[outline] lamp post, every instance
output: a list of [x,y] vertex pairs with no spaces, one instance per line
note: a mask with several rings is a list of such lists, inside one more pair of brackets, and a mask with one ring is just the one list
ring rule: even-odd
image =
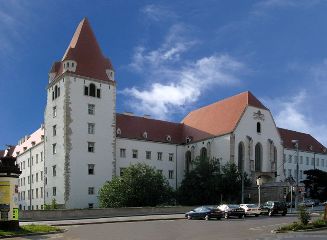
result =
[[258,205],[260,208],[261,202],[261,189],[262,181],[261,176],[258,176],[257,178],[258,192]]
[[296,181],[295,198],[295,209],[297,209],[298,205],[298,197],[299,181],[299,140],[292,140],[292,142],[296,148],[297,155],[296,168]]

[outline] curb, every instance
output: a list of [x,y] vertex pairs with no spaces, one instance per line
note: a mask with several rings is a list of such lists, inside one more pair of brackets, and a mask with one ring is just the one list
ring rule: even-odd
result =
[[57,223],[51,224],[48,225],[55,226],[65,226],[82,225],[100,224],[112,223],[116,223],[131,222],[144,222],[166,220],[178,220],[185,219],[185,217],[171,217],[169,218],[158,218],[140,219],[135,219],[117,220],[108,220],[97,222],[85,222],[67,223],[61,223],[55,224]]
[[0,239],[9,238],[21,237],[28,236],[45,235],[52,234],[63,233],[68,230],[65,229],[61,229],[57,231],[44,232],[32,233],[22,234],[10,235],[6,235],[0,236]]

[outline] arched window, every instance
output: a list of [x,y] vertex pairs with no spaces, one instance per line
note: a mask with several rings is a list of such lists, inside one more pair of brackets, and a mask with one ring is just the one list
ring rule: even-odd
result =
[[207,149],[204,147],[202,147],[200,152],[200,156],[202,159],[207,158]]
[[258,172],[262,171],[262,147],[260,143],[257,143],[255,147],[255,171],[260,171]]
[[243,142],[240,142],[238,146],[238,168],[239,172],[245,171],[244,170],[244,146]]
[[91,82],[89,92],[89,96],[95,97],[96,95],[96,88],[94,84],[92,83]]
[[191,151],[187,151],[185,155],[185,167],[186,173],[189,173],[191,166]]
[[259,122],[257,122],[257,133],[261,133],[261,123]]

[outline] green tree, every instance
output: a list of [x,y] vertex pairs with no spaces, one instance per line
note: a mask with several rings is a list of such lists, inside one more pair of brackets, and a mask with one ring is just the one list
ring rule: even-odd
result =
[[211,204],[216,203],[220,195],[219,189],[220,191],[221,176],[220,172],[219,161],[215,159],[211,159],[198,157],[192,162],[193,168],[191,171],[185,173],[185,176],[182,182],[177,194],[179,203],[186,205],[190,205]]
[[305,171],[304,172],[307,176],[306,180],[303,181],[307,190],[309,190],[310,196],[315,199],[326,200],[327,198],[327,172],[317,169],[313,169]]
[[104,185],[99,191],[99,199],[100,207],[128,207],[151,206],[167,203],[173,198],[173,191],[168,182],[164,177],[153,168],[145,164],[135,164],[125,169],[122,176],[116,177],[104,184]]

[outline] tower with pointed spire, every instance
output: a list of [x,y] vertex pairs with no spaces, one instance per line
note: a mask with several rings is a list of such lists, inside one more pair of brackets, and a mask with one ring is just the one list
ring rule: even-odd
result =
[[46,160],[45,165],[45,203],[50,204],[52,200],[56,199],[57,204],[65,208],[74,208],[97,207],[96,193],[105,181],[111,178],[115,171],[115,116],[116,90],[114,74],[114,70],[110,60],[103,55],[87,18],[84,18],[79,24],[64,55],[60,61],[54,63],[49,73],[49,81],[47,91],[47,103],[45,113],[45,156]]

